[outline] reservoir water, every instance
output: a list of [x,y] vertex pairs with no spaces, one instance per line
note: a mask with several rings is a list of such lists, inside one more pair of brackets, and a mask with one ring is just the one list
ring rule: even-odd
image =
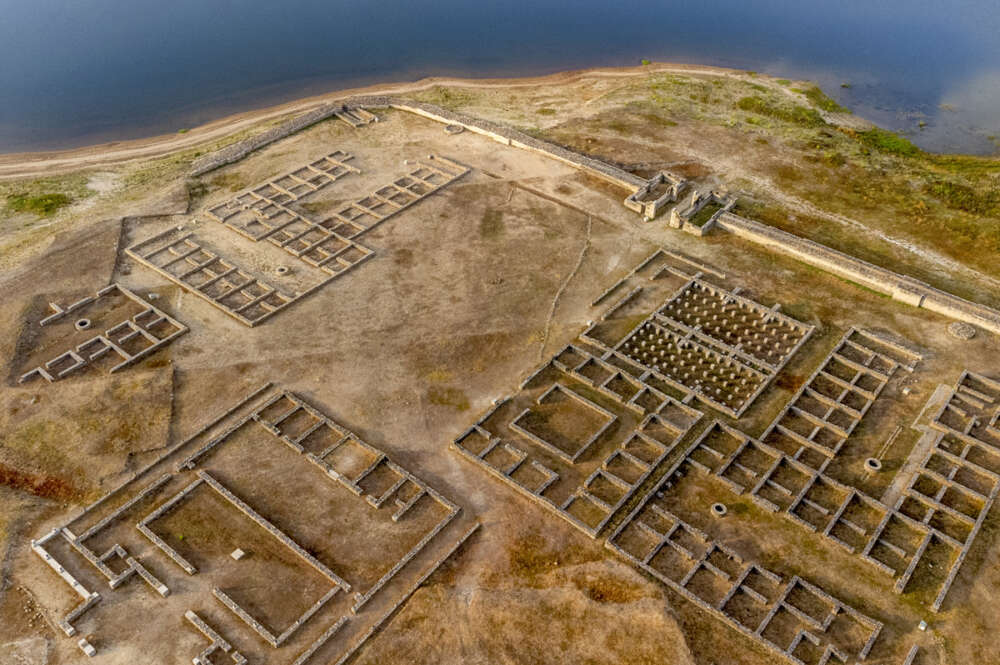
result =
[[0,152],[57,149],[173,132],[230,114],[346,87],[440,75],[488,77],[533,75],[594,66],[635,65],[640,59],[725,66],[817,81],[829,94],[861,116],[904,133],[926,150],[994,154],[1000,147],[1000,5],[997,0],[841,0],[832,3],[797,0],[257,0],[0,0]]

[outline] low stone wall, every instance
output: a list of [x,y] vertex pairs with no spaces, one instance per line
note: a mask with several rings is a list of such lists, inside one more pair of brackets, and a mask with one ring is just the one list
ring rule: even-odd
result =
[[331,117],[342,109],[341,105],[333,104],[327,104],[313,111],[306,113],[286,122],[263,133],[244,140],[197,159],[193,164],[189,173],[189,177],[198,177],[213,170],[240,160],[250,153],[312,125]]
[[324,106],[298,117],[268,131],[217,151],[196,161],[188,175],[197,177],[222,166],[238,161],[250,153],[348,109],[357,111],[372,108],[393,108],[413,113],[447,125],[457,125],[503,144],[535,152],[564,163],[633,192],[647,185],[647,180],[618,168],[497,123],[442,108],[428,103],[388,96],[357,96]]
[[1000,333],[1000,311],[969,301],[940,290],[913,278],[893,272],[823,245],[731,213],[726,213],[719,216],[716,223],[717,227],[758,244],[794,257],[809,264],[856,282],[905,303],[930,310],[948,317],[973,324],[996,333]]
[[506,145],[538,153],[566,164],[634,192],[647,185],[647,180],[601,161],[580,154],[500,124],[422,102],[392,97],[357,97],[344,101],[347,106],[394,108],[413,113],[449,125],[459,125],[472,132],[480,134]]

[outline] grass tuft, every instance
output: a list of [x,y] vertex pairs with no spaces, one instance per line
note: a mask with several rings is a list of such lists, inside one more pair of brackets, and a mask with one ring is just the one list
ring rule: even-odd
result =
[[44,217],[54,214],[57,210],[70,204],[72,200],[67,195],[60,193],[48,193],[36,196],[30,196],[23,194],[10,195],[7,199],[7,208],[14,212],[29,212]]
[[917,157],[922,151],[907,139],[893,132],[879,128],[872,129],[857,133],[857,137],[864,146],[879,152],[905,157]]
[[817,86],[812,86],[802,91],[806,98],[815,106],[823,111],[832,112],[849,112],[847,109],[828,96]]

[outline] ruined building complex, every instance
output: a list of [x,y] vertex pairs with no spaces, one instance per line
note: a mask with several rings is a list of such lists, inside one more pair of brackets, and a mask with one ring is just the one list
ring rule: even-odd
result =
[[[1000,489],[1000,383],[975,367],[940,380],[916,422],[890,422],[896,431],[872,451],[874,420],[897,418],[891,404],[925,368],[928,350],[904,331],[875,330],[861,324],[834,330],[755,289],[752,274],[733,275],[675,250],[659,248],[587,297],[589,319],[526,371],[439,448],[462,469],[488,479],[515,508],[533,503],[558,524],[567,523],[719,624],[731,636],[775,661],[804,665],[848,664],[899,651],[911,665],[920,653],[886,626],[901,595],[931,614],[942,611]],[[186,657],[194,663],[347,663],[461,547],[475,547],[479,520],[432,475],[422,475],[419,454],[392,455],[327,414],[339,411],[335,391],[318,397],[267,383],[219,414],[205,414],[204,425],[71,519],[37,534],[31,549],[74,595],[74,605],[55,622],[87,657],[100,658],[126,641],[148,639],[144,627],[128,637],[108,627],[143,605],[152,622],[172,622],[199,646]],[[388,246],[400,247],[430,198],[447,196],[482,170],[459,153],[394,153],[388,178],[367,182],[376,159],[330,146],[314,146],[313,159],[207,205],[189,218],[158,220],[133,228],[124,249],[141,282],[157,279],[190,295],[214,317],[187,324],[167,313],[172,308],[116,283],[28,323],[18,383],[62,381],[92,372],[119,372],[159,353],[192,328],[235,322],[267,332],[296,319],[291,305],[313,294],[368,290],[365,264]],[[379,113],[402,111],[443,124],[452,138],[464,131],[543,156],[622,189],[622,205],[638,214],[634,224],[731,234],[979,330],[1000,333],[1000,312],[732,213],[734,194],[703,189],[666,170],[647,179],[506,127],[420,102],[387,97],[364,97],[325,107],[197,161],[192,178],[236,161],[326,118],[346,123],[361,137],[379,131]],[[838,578],[838,568],[890,590],[873,608]],[[833,563],[826,570],[802,570],[792,560],[795,547],[812,548]],[[886,451],[911,429],[915,440],[902,465],[884,469]]]

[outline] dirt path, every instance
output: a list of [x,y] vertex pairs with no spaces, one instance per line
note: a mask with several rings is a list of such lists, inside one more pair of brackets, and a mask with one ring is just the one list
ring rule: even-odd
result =
[[542,341],[539,347],[538,357],[538,361],[541,362],[548,340],[552,323],[559,300],[574,277],[579,271],[584,261],[587,251],[591,244],[591,238],[593,222],[592,216],[588,214],[585,240],[576,263],[574,267],[562,282],[553,299],[549,313],[546,322]]

